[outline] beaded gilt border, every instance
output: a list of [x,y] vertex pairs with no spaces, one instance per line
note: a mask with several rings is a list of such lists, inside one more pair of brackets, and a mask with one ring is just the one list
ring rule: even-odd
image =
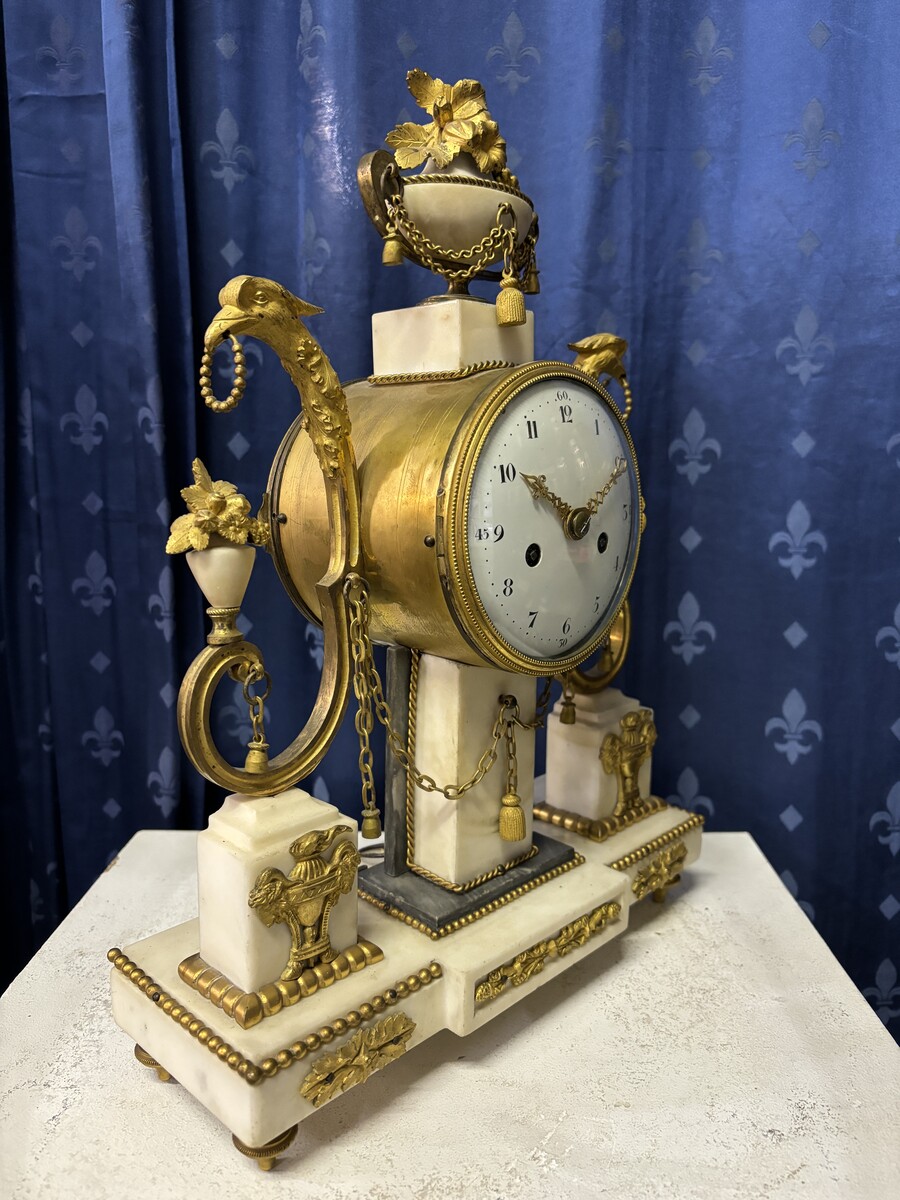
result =
[[672,829],[609,864],[610,868],[621,871],[628,869],[664,846],[676,840],[688,831],[701,826],[705,823],[705,818],[700,814],[694,813],[684,821]]
[[107,952],[107,959],[158,1007],[209,1051],[248,1083],[255,1086],[274,1076],[351,1029],[367,1023],[381,1012],[442,977],[442,967],[435,961],[374,996],[371,1000],[284,1048],[258,1064],[246,1058],[164,990],[119,948],[115,947]]
[[343,978],[383,959],[383,951],[372,942],[362,940],[338,953],[330,962],[318,964],[306,970],[295,980],[277,980],[264,986],[255,992],[246,993],[226,976],[210,965],[197,953],[179,963],[178,972],[181,979],[244,1028],[250,1028],[264,1018],[275,1014]]
[[357,889],[359,897],[393,917],[400,920],[435,940],[454,932],[493,912],[537,887],[583,864],[587,860],[577,852],[572,859],[520,885],[480,908],[434,930],[424,923],[399,909],[365,892],[362,888]]
[[369,383],[378,386],[423,382],[462,379],[474,374],[497,369],[510,369],[518,365],[510,361],[502,360],[487,360],[451,370],[426,372],[404,373],[385,375],[371,375],[366,378]]
[[[522,854],[507,862],[503,863],[464,883],[454,883],[415,862],[415,815],[416,783],[411,768],[406,767],[406,866],[411,872],[444,889],[456,893],[465,893],[525,862],[538,853],[539,847],[533,844]],[[416,738],[418,679],[420,656],[419,650],[411,650],[410,655],[410,679],[408,691],[407,730],[407,750],[410,763],[414,763]]]
[[599,818],[592,820],[580,814],[546,804],[534,805],[534,818],[588,838],[593,841],[601,842],[657,812],[663,811],[670,806],[660,798],[651,796],[623,813],[617,817]]

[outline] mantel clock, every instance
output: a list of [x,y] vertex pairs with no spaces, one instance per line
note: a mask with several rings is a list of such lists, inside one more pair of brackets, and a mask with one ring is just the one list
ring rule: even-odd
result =
[[[411,647],[462,662],[537,675],[563,675],[599,650],[624,603],[638,555],[641,503],[636,457],[627,425],[598,382],[567,363],[541,362],[482,371],[443,387],[421,388],[410,407],[410,384],[352,384],[345,388],[360,478],[363,544],[377,553],[377,572],[368,571],[374,640]],[[283,583],[310,620],[322,621],[315,589],[329,558],[329,531],[316,455],[299,419],[287,434],[269,481],[270,505],[287,519],[272,526],[273,553]],[[386,487],[389,476],[402,482]]]
[[[205,338],[199,390],[209,408],[226,414],[241,401],[247,384],[241,337],[255,337],[272,347],[296,386],[302,406],[278,448],[257,514],[232,484],[214,478],[199,459],[166,548],[183,552],[207,600],[212,630],[180,687],[177,719],[185,751],[198,771],[230,793],[198,837],[199,919],[110,953],[114,1017],[135,1040],[137,1061],[177,1080],[224,1122],[239,1150],[267,1170],[290,1145],[300,1121],[443,1027],[464,1036],[627,927],[630,906],[648,896],[660,901],[699,852],[701,818],[668,806],[650,792],[653,712],[610,686],[628,650],[629,595],[645,519],[637,459],[628,423],[632,402],[622,338],[606,332],[571,342],[575,362],[533,361],[533,321],[524,297],[538,291],[538,215],[506,163],[505,145],[476,80],[447,84],[417,69],[407,82],[428,120],[401,124],[358,165],[361,198],[383,242],[384,264],[416,263],[446,280],[447,291],[417,306],[373,315],[372,375],[344,386],[306,324],[319,310],[270,279],[240,275],[226,284]],[[236,619],[258,550],[266,551],[297,608],[324,630],[325,660],[313,714],[289,746],[271,757],[264,727],[269,677],[262,651],[244,639]],[[352,700],[360,746],[362,822],[357,834],[358,799],[324,804],[297,786],[326,755]],[[244,763],[232,764],[216,745],[210,722],[212,695],[225,678],[241,684],[253,731]],[[224,342],[234,351],[234,385],[224,400],[212,392],[212,354]],[[385,727],[385,796],[376,796],[371,738],[377,721]],[[534,734],[547,730],[547,776],[534,780]],[[469,293],[473,280],[497,285],[494,305]],[[384,681],[372,655],[376,643],[388,647]]]

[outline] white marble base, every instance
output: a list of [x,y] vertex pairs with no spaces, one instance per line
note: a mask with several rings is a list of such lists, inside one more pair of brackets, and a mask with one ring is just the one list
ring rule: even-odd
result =
[[[196,914],[196,832],[148,829],[134,835],[0,998],[0,1194],[7,1200],[122,1200],[123,1189],[143,1186],[166,1200],[195,1200],[199,1186],[208,1195],[286,1200],[480,1200],[484,1197],[585,1200],[885,1200],[897,1190],[898,1049],[872,1005],[889,1017],[889,999],[859,992],[758,847],[746,832],[704,833],[702,856],[663,905],[644,902],[631,909],[627,936],[582,956],[568,970],[464,1039],[441,1032],[303,1123],[292,1146],[266,1177],[232,1148],[226,1128],[177,1083],[162,1083],[132,1057],[132,1040],[110,1018],[105,952]],[[442,960],[445,944],[421,938],[422,953]],[[302,1062],[285,1073],[295,1089],[303,1071]],[[330,989],[337,1013],[344,982]],[[211,1076],[226,1069],[211,1061]]]
[[[208,828],[198,835],[199,935],[185,956],[198,953],[204,960],[245,992],[254,992],[279,979],[287,963],[291,947],[291,935],[283,922],[267,927],[247,900],[261,870],[276,867],[288,876],[295,863],[288,849],[296,838],[312,830],[322,830],[344,823],[349,831],[334,841],[328,852],[329,859],[342,840],[357,842],[357,822],[343,816],[338,809],[295,787],[274,797],[252,798],[232,794],[210,818]],[[330,913],[329,931],[332,946],[339,951],[357,942],[357,897],[355,886],[349,894],[339,896]]]
[[[361,1027],[370,1028],[386,1015],[403,1011],[415,1024],[409,1049],[445,1028],[461,1036],[472,1032],[626,929],[633,898],[630,883],[641,863],[627,871],[611,869],[608,864],[676,827],[690,815],[676,808],[657,813],[600,845],[562,832],[559,840],[570,840],[587,861],[446,938],[435,941],[371,906],[361,906],[359,935],[374,941],[384,949],[384,959],[244,1031],[178,978],[177,965],[197,944],[197,923],[192,921],[125,947],[123,952],[170,996],[245,1059],[259,1065],[437,960],[442,977],[399,1000]],[[317,1111],[300,1093],[300,1084],[320,1056],[334,1051],[353,1036],[353,1029],[253,1086],[116,968],[111,975],[113,1014],[120,1027],[246,1145],[260,1146]],[[555,937],[565,926],[611,900],[621,905],[619,918],[563,957],[548,955],[543,969],[484,1005],[475,1005],[475,988],[487,974],[543,940]],[[700,831],[695,827],[683,835],[689,864],[700,854]]]
[[[505,693],[517,696],[522,721],[534,720],[536,682],[529,677],[492,668],[468,666],[423,653],[419,665],[414,765],[442,786],[470,779],[488,745],[499,710],[499,697]],[[516,755],[518,766],[518,788],[525,820],[525,838],[514,842],[503,841],[498,830],[501,799],[507,789],[505,742],[501,739],[496,763],[480,783],[462,797],[451,801],[437,792],[414,791],[414,862],[453,884],[466,883],[501,864],[520,858],[531,846],[534,762],[534,732],[516,728]]]
[[384,375],[457,370],[480,362],[503,361],[519,364],[532,361],[534,356],[534,316],[529,311],[524,325],[502,327],[498,326],[495,304],[461,298],[444,300],[430,304],[372,314],[373,374]]
[[[615,774],[607,774],[600,761],[600,749],[607,734],[621,734],[620,721],[626,713],[644,707],[635,699],[626,696],[618,689],[608,688],[594,695],[576,695],[577,718],[575,724],[565,725],[559,721],[561,701],[555,705],[547,725],[546,776],[546,803],[554,807],[574,812],[593,820],[611,817],[617,801],[617,782]],[[652,755],[640,767],[638,778],[641,800],[651,796]]]

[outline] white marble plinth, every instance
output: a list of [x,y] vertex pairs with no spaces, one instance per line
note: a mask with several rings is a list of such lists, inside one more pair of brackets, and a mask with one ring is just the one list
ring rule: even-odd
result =
[[[869,1002],[861,995],[748,833],[705,833],[702,857],[662,906],[646,900],[631,909],[627,934],[596,950],[571,955],[572,967],[543,985],[463,1039],[441,1032],[304,1121],[296,1140],[267,1177],[232,1148],[226,1127],[176,1083],[162,1083],[132,1057],[133,1032],[123,1032],[110,1016],[106,951],[183,922],[196,914],[196,833],[145,829],[133,837],[0,998],[0,1195],[10,1200],[118,1200],[128,1180],[170,1200],[195,1200],[199,1180],[208,1193],[312,1200],[371,1197],[416,1200],[426,1197],[594,1200],[604,1192],[617,1200],[765,1200],[884,1200],[897,1189],[896,1115],[900,1107],[899,1050]],[[443,957],[457,935],[435,942],[408,929],[418,948],[418,966]],[[344,991],[382,967],[379,963],[328,988],[329,1018],[342,1011]],[[382,942],[375,908],[360,907],[363,935]],[[313,1056],[283,1073],[294,1096]],[[230,1069],[206,1051],[211,1082]],[[266,1050],[281,1045],[277,1025]]]
[[[442,786],[466,781],[473,775],[483,752],[488,748],[499,709],[499,696],[509,694],[517,697],[522,721],[532,721],[535,713],[535,681],[529,677],[489,667],[468,666],[423,653],[419,663],[415,739],[415,766]],[[484,778],[462,797],[450,800],[439,793],[414,788],[414,862],[453,884],[466,883],[504,863],[522,856],[531,847],[534,759],[534,731],[515,728],[518,788],[525,820],[525,838],[514,842],[503,841],[498,830],[501,799],[507,789],[505,740],[499,741],[497,761]]]
[[[600,749],[607,734],[621,734],[620,720],[627,713],[644,707],[635,699],[626,696],[618,689],[608,688],[594,695],[576,695],[576,722],[570,726],[560,723],[561,701],[555,705],[547,724],[546,775],[546,802],[553,807],[575,812],[592,820],[611,817],[617,801],[617,775],[605,772],[600,759]],[[641,800],[651,796],[652,755],[639,768],[638,780]]]
[[[268,928],[247,900],[261,871],[268,867],[279,868],[287,877],[296,863],[288,850],[295,838],[313,830],[325,830],[338,823],[348,826],[347,833],[337,838],[327,850],[329,859],[343,840],[357,844],[357,824],[334,807],[295,787],[273,797],[251,798],[231,794],[198,836],[199,952],[206,962],[248,994],[278,980],[287,963],[291,947],[291,936],[286,924],[277,923]],[[348,894],[339,896],[330,913],[329,934],[333,948],[339,951],[357,942],[357,898],[355,885]],[[198,953],[197,944],[188,953]]]
[[[118,1025],[247,1146],[259,1146],[317,1111],[300,1090],[308,1071],[354,1037],[354,1027],[347,1028],[297,1061],[278,1055],[388,990],[397,995],[396,1003],[378,1008],[362,1024],[369,1029],[386,1016],[403,1012],[416,1026],[407,1045],[411,1049],[443,1029],[469,1035],[626,930],[635,898],[631,885],[636,872],[650,860],[647,853],[632,869],[614,869],[608,864],[680,827],[691,814],[668,808],[600,844],[562,832],[559,839],[571,842],[584,861],[447,937],[434,942],[398,919],[370,905],[361,906],[360,934],[383,948],[384,959],[244,1030],[178,977],[177,965],[198,939],[194,920],[124,947],[124,954],[168,996],[211,1031],[199,1038],[115,967],[111,975],[113,1014]],[[232,1052],[254,1065],[281,1061],[281,1068],[253,1084],[225,1060]],[[589,936],[574,937],[565,931],[606,904],[616,906]],[[437,961],[440,975],[426,986],[397,993],[397,984]],[[679,836],[686,849],[685,866],[698,858],[701,830],[694,826]],[[542,967],[513,978],[502,973],[524,954],[539,959]],[[479,1001],[475,990],[498,968],[503,982],[495,997]],[[228,1045],[222,1054],[208,1048],[212,1034]]]
[[529,311],[524,325],[502,327],[498,325],[495,305],[474,299],[460,298],[372,314],[373,373],[377,375],[386,375],[457,370],[480,362],[503,361],[518,364],[532,361],[534,356],[534,316]]

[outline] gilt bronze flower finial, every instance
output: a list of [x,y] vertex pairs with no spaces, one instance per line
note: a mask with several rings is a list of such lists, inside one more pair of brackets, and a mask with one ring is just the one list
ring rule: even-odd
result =
[[249,516],[250,504],[246,497],[237,491],[236,486],[224,480],[214,481],[198,457],[192,464],[194,483],[180,491],[189,511],[172,522],[166,552],[170,554],[207,549],[211,545],[233,544],[243,545],[250,541],[263,547],[268,541],[268,529],[265,522]]
[[471,155],[480,171],[512,186],[516,185],[506,166],[506,144],[488,110],[483,86],[477,80],[463,79],[451,85],[417,68],[407,73],[407,85],[416,102],[431,115],[431,122],[421,125],[408,121],[398,125],[385,138],[394,151],[396,162],[403,169],[413,168],[429,159],[440,169],[446,167],[462,152]]

